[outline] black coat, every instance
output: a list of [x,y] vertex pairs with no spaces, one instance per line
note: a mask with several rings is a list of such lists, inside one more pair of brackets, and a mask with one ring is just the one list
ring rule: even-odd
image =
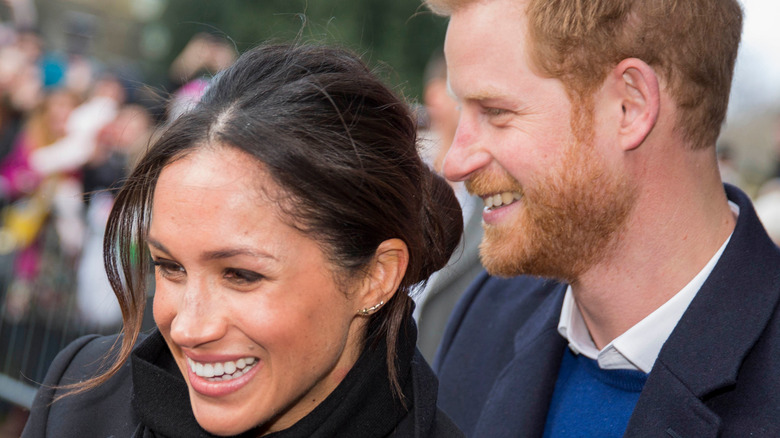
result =
[[[49,369],[44,383],[36,396],[30,417],[22,436],[26,438],[41,437],[184,437],[211,436],[197,425],[189,404],[186,385],[160,333],[156,330],[137,345],[131,357],[118,374],[96,389],[51,403],[53,398],[62,391],[49,387],[81,381],[96,374],[108,350],[117,337],[86,336],[75,341],[59,354]],[[405,410],[389,391],[383,341],[374,348],[367,347],[351,371],[334,392],[311,413],[290,428],[270,435],[274,437],[347,437],[351,436],[432,437],[450,438],[463,436],[447,416],[436,408],[437,380],[411,340],[399,346],[400,380],[410,408]]]
[[[736,228],[720,259],[662,348],[629,421],[625,437],[779,437],[780,430],[780,251],[767,236],[747,196],[734,187],[726,186],[727,196],[741,208]],[[435,364],[440,383],[440,405],[456,422],[468,436],[496,438],[507,437],[541,437],[566,342],[556,331],[566,284],[529,277],[502,279],[482,275],[464,297],[453,314]]]

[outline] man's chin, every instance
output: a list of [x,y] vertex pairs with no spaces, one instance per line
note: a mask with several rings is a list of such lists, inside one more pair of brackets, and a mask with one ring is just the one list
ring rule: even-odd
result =
[[480,258],[483,265],[489,274],[494,276],[507,278],[528,273],[525,265],[526,258],[526,249],[524,244],[518,236],[508,233],[504,233],[494,228],[486,228],[484,237],[480,247]]
[[487,272],[493,276],[505,278],[526,275],[556,279],[564,281],[572,281],[576,275],[575,270],[581,265],[576,261],[567,259],[567,254],[556,254],[555,245],[551,243],[543,244],[545,240],[539,236],[533,238],[515,233],[502,233],[498,230],[486,228],[484,237],[480,247],[480,259]]

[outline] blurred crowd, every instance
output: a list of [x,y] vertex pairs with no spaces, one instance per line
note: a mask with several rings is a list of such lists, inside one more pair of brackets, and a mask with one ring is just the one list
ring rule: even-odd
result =
[[[118,186],[127,175],[136,157],[144,150],[159,127],[178,116],[201,95],[207,82],[204,77],[228,66],[236,57],[232,46],[209,35],[196,35],[171,65],[171,83],[153,89],[131,72],[113,68],[79,50],[65,53],[51,52],[35,26],[33,2],[18,0],[5,0],[14,17],[0,25],[0,373],[26,383],[39,381],[57,350],[80,334],[117,332],[122,318],[103,268],[102,242],[105,225]],[[0,409],[0,438],[8,426],[3,419],[4,409]],[[5,396],[0,383],[0,407]]]
[[[4,317],[17,321],[25,318],[37,296],[32,289],[45,267],[47,255],[55,246],[58,257],[72,268],[68,270],[84,299],[79,301],[80,316],[94,328],[115,326],[121,318],[116,309],[91,307],[97,291],[108,287],[102,272],[99,244],[103,225],[112,203],[113,192],[131,167],[133,160],[145,147],[158,126],[178,116],[201,95],[207,83],[203,76],[223,69],[236,59],[233,47],[207,34],[196,35],[171,65],[171,90],[152,89],[125,72],[113,70],[81,53],[48,54],[42,39],[34,28],[5,26],[0,39],[0,209],[0,256],[12,258],[11,274],[0,277],[5,292]],[[48,297],[56,302],[63,297]]]

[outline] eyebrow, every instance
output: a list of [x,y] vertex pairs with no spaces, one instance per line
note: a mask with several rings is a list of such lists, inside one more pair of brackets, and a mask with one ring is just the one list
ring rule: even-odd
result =
[[[202,260],[207,261],[231,258],[237,256],[249,256],[255,258],[263,258],[276,260],[276,257],[264,252],[260,252],[247,248],[240,247],[236,248],[228,248],[205,252],[201,256]],[[150,237],[147,238],[150,245],[170,256],[173,254],[160,242]]]
[[147,240],[150,245],[159,250],[167,254],[167,255],[171,255],[170,251],[161,243],[158,241],[154,239],[149,236],[147,236]]
[[488,105],[494,104],[507,105],[512,105],[514,101],[507,96],[495,91],[489,90],[485,90],[487,91],[480,92],[470,95],[464,96],[463,100],[468,101],[477,102]]
[[268,253],[259,252],[246,248],[231,248],[225,249],[205,252],[201,258],[204,260],[213,260],[224,259],[239,256],[249,256],[255,258],[265,258],[275,260],[277,259]]
[[[472,94],[461,96],[459,100],[482,101],[502,100],[506,100],[507,97],[503,91],[491,86],[489,86],[482,90],[478,90]],[[458,98],[448,77],[446,84],[448,93],[449,94],[454,97]]]

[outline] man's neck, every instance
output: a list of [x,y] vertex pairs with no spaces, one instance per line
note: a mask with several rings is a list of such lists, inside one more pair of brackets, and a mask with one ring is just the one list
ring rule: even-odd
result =
[[700,180],[665,188],[662,182],[641,193],[631,217],[608,254],[572,283],[572,291],[591,335],[597,347],[601,348],[656,310],[684,287],[707,263],[733,231],[736,221],[719,180],[714,184],[707,184]]

